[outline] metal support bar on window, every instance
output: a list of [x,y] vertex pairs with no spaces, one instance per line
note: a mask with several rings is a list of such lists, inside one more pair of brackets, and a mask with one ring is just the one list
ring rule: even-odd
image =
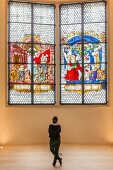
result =
[[107,0],[92,0],[94,1],[90,0],[84,0],[82,1],[78,2],[80,1],[76,2],[71,3],[73,2],[68,3],[70,2],[65,3],[67,2],[63,3],[61,2],[60,4],[59,2],[60,6],[65,5],[73,5],[77,4],[90,3],[96,3],[107,2]]
[[[8,64],[8,104],[10,104],[10,65]],[[10,62],[10,57],[9,59],[10,53],[10,46],[8,43],[8,63],[11,63]],[[8,25],[8,41],[10,41],[10,22]],[[10,4],[9,2],[8,15],[9,13],[8,17],[8,21],[10,21]]]
[[60,59],[60,82],[59,87],[60,85],[60,94],[59,92],[60,96],[60,100],[59,103],[61,104],[62,103],[61,98],[62,97],[61,94],[61,44],[60,46],[61,42],[61,4],[59,7],[59,43],[60,53],[59,51]]
[[82,3],[81,9],[82,7],[81,14],[82,20],[81,18],[82,22],[82,104],[84,104],[84,6]]
[[8,0],[9,4],[10,2],[21,3],[30,3],[31,5],[31,3],[35,4],[46,5],[52,5],[53,7],[53,3],[48,3],[50,2],[46,3],[48,2],[43,3],[45,2],[35,2],[31,1],[19,0]]
[[107,87],[108,81],[108,73],[107,75],[108,71],[108,64],[107,66],[108,62],[108,58],[107,45],[107,40],[108,42],[107,37],[107,2],[105,2],[105,22],[106,20],[105,29],[105,57],[106,55],[105,61],[106,65],[105,63],[106,68],[105,66],[106,70],[106,77],[107,81],[106,88],[106,104],[108,101],[108,85]]
[[33,64],[34,50],[34,29],[33,25],[34,17],[34,12],[33,7],[34,7],[32,3],[31,5],[31,104],[33,104],[34,98],[34,73]]

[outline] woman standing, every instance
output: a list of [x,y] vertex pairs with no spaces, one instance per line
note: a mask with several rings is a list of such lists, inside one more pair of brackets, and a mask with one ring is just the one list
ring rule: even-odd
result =
[[62,165],[62,158],[59,157],[59,149],[61,141],[60,140],[61,127],[58,123],[58,119],[57,116],[54,116],[52,120],[52,124],[49,125],[49,129],[48,129],[50,141],[50,150],[54,156],[53,165],[54,166],[55,166],[58,159],[59,162],[61,167]]

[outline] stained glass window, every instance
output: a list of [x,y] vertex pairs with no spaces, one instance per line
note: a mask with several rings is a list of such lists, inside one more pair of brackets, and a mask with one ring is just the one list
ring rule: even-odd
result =
[[105,2],[86,2],[88,3],[65,4],[61,5],[60,8],[60,51],[61,55],[60,59],[61,63],[60,66],[61,70],[60,85],[60,103],[63,104],[107,104],[107,50],[106,27],[106,6]]
[[8,46],[9,50],[8,61],[8,71],[9,75],[8,86],[9,87],[8,94],[8,103],[11,104],[55,104],[55,9],[54,5],[34,3],[16,2],[9,2],[9,39]]

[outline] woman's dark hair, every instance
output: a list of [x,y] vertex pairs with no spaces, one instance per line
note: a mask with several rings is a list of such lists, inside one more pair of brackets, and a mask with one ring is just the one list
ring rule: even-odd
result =
[[52,120],[54,122],[52,123],[57,123],[58,119],[57,116],[54,116]]

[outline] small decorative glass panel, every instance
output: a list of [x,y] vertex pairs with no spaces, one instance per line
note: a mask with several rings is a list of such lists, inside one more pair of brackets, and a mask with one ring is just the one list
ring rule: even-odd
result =
[[86,2],[88,3],[66,4],[60,6],[60,41],[60,67],[61,73],[60,80],[60,103],[63,104],[107,104],[107,52],[106,29],[106,2]]
[[8,45],[9,49],[8,62],[8,72],[9,76],[8,83],[8,103],[11,104],[55,104],[55,18],[55,5],[49,5],[36,3],[14,2],[9,1],[9,40]]

